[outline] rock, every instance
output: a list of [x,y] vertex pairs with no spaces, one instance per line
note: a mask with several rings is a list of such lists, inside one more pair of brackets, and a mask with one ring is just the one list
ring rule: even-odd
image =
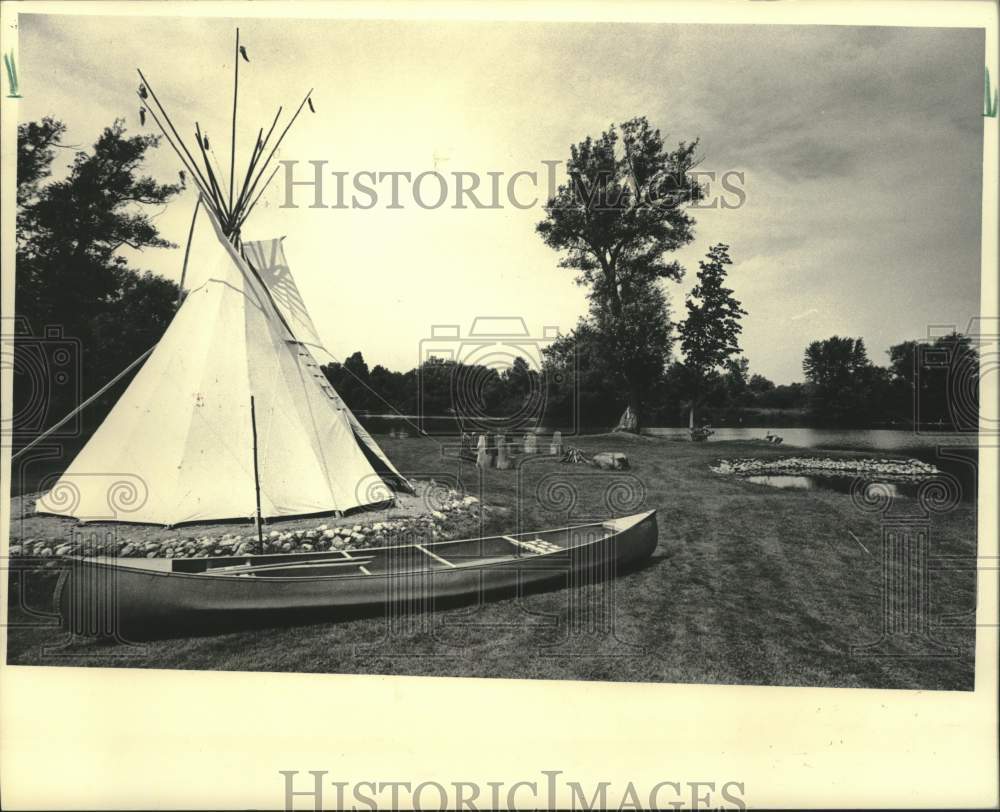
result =
[[153,551],[146,553],[146,558],[153,558],[157,557],[157,552]]
[[10,556],[18,556],[22,554],[23,547],[20,545],[11,545],[9,549]]
[[476,466],[481,469],[485,469],[490,467],[492,463],[492,457],[489,453],[487,446],[487,438],[486,434],[480,434],[477,444],[476,457]]
[[714,466],[710,466],[713,472],[723,474],[749,474],[757,472],[807,472],[812,471],[839,476],[869,474],[885,477],[921,478],[941,473],[935,466],[918,460],[852,459],[810,458],[789,457],[781,459],[759,459],[721,460]]
[[131,544],[126,544],[119,555],[124,556],[131,556],[136,552],[136,548]]
[[624,453],[618,452],[600,452],[593,456],[593,464],[597,467],[606,470],[627,470],[631,467],[628,458]]
[[65,544],[58,547],[55,551],[55,555],[59,556],[66,555],[73,551],[75,545],[71,544]]
[[506,470],[511,468],[511,462],[509,450],[506,438],[502,435],[497,435],[496,440],[497,452],[495,464],[497,469]]
[[310,551],[313,549],[312,545],[308,544],[309,543],[305,543],[303,544],[302,544],[300,549],[303,551]]

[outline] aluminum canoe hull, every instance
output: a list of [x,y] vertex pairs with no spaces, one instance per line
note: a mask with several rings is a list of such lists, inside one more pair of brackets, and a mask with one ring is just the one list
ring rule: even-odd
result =
[[[655,511],[606,522],[548,531],[384,548],[275,556],[279,563],[258,569],[265,556],[227,558],[157,560],[110,558],[72,559],[59,587],[58,604],[63,626],[77,633],[136,640],[174,629],[196,629],[218,622],[237,622],[240,617],[271,615],[303,616],[320,611],[346,617],[406,606],[410,609],[431,609],[440,604],[553,584],[569,586],[580,573],[608,578],[649,558],[658,544],[658,531]],[[367,564],[348,569],[352,557]],[[183,572],[192,566],[205,567],[203,572]],[[324,572],[324,562],[334,574],[310,574]]]

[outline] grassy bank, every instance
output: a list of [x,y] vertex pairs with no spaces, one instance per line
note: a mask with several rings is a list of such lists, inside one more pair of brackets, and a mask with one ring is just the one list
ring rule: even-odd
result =
[[[483,479],[467,462],[461,466],[435,442],[417,438],[381,441],[390,456],[406,474],[448,482],[459,477],[466,490],[499,509],[487,513],[485,531],[558,526],[654,507],[658,510],[661,543],[650,564],[613,581],[425,613],[389,623],[383,616],[239,630],[216,635],[149,642],[130,652],[87,639],[66,640],[56,628],[10,628],[8,658],[11,663],[206,669],[693,682],[801,686],[881,687],[966,690],[973,688],[973,634],[969,625],[934,629],[935,638],[954,647],[946,656],[861,657],[852,647],[879,640],[883,624],[882,515],[861,510],[847,494],[785,491],[713,474],[708,467],[722,457],[776,457],[817,452],[739,442],[696,443],[604,435],[571,440],[588,453],[619,450],[629,454],[633,468],[627,472],[604,472],[540,457],[521,462],[517,471],[487,471]],[[966,502],[930,517],[931,556],[975,556],[975,502]],[[932,622],[970,612],[975,604],[974,570],[932,571],[929,597]],[[904,498],[893,507],[896,514],[920,515],[918,501]],[[923,643],[894,654],[944,653]],[[823,457],[863,457],[849,452],[820,452]],[[43,654],[42,646],[61,646],[58,657]]]

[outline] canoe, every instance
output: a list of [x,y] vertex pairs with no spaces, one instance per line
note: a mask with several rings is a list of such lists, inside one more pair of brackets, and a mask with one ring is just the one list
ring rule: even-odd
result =
[[415,602],[423,606],[519,590],[550,583],[572,584],[572,574],[586,572],[603,578],[647,559],[657,547],[658,533],[655,510],[617,519],[544,531],[366,549],[331,550],[314,552],[201,558],[141,559],[106,557],[67,557],[67,569],[57,588],[59,613],[64,627],[76,633],[109,637],[124,641],[147,638],[172,629],[195,629],[267,614],[298,616],[321,610],[344,616]]

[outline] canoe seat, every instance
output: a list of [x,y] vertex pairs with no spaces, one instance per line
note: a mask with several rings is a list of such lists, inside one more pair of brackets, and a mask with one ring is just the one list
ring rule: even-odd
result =
[[432,559],[450,568],[454,568],[456,565],[432,551],[419,544],[413,544],[414,548],[425,554]]
[[[365,575],[370,575],[372,574],[366,567],[361,564],[358,564],[358,568],[361,573]],[[340,554],[346,559],[353,560],[357,560],[348,552],[343,550],[339,550]],[[370,556],[366,560],[366,562],[370,562],[372,560]]]
[[214,576],[230,577],[232,576],[255,575],[259,573],[276,574],[287,571],[310,570],[336,568],[346,569],[355,568],[365,569],[363,565],[372,562],[373,556],[368,556],[361,558],[348,557],[348,560],[330,560],[329,558],[317,559],[300,563],[285,562],[269,564],[256,564],[252,562],[246,564],[215,568],[207,570],[204,574]]
[[519,548],[539,554],[556,552],[564,549],[562,546],[546,540],[538,538],[528,540],[522,539],[518,539],[508,536],[503,536],[504,539],[510,542]]

